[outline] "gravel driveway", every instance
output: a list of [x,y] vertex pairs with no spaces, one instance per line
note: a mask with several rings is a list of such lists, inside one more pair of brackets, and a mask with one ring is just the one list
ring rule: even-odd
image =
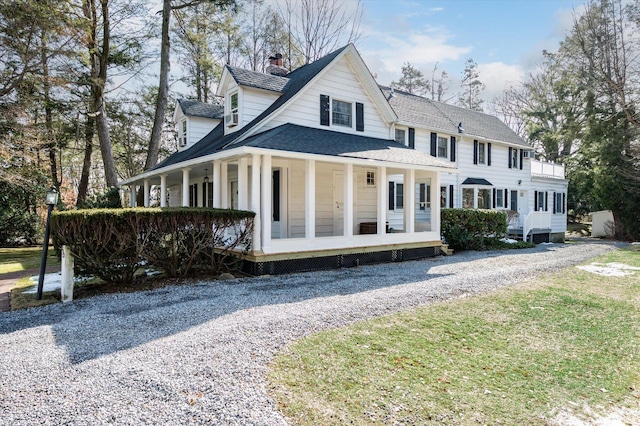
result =
[[613,244],[586,240],[578,244],[541,245],[533,249],[498,252],[472,252],[425,260],[328,271],[194,284],[136,293],[110,295],[0,315],[0,424],[15,425],[50,424],[235,424],[278,425],[287,423],[268,396],[264,375],[274,354],[293,340],[314,332],[470,293],[478,293],[519,282],[538,274],[576,264],[613,249]]

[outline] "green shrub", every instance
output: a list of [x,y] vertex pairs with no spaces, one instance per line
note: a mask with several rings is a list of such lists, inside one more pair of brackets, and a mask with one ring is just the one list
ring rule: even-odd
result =
[[117,187],[110,187],[105,193],[101,194],[83,202],[79,207],[85,209],[97,209],[122,208],[122,205],[119,190]]
[[194,272],[218,273],[228,257],[236,249],[250,250],[254,213],[245,211],[195,208],[129,208],[125,209],[91,209],[57,212],[52,216],[51,227],[55,247],[59,248],[63,245],[69,246],[78,273],[94,275],[108,282],[131,282],[137,270],[146,265],[161,269],[170,277],[183,277]]
[[447,244],[452,248],[458,250],[482,250],[486,249],[486,244],[485,237],[491,237],[500,238],[506,234],[507,227],[506,214],[501,211],[467,209],[441,209],[441,232]]

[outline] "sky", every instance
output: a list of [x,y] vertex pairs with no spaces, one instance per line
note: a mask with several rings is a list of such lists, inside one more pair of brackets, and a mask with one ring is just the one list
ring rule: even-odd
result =
[[401,77],[401,66],[408,61],[430,79],[434,65],[438,62],[438,68],[447,71],[452,82],[449,95],[454,96],[467,59],[471,58],[478,64],[479,78],[486,86],[482,98],[487,102],[499,95],[511,83],[521,81],[526,74],[535,70],[540,63],[543,50],[555,52],[572,25],[574,12],[580,12],[585,5],[585,0],[363,0],[363,12],[361,28],[364,38],[356,46],[370,70],[380,84],[387,85]]

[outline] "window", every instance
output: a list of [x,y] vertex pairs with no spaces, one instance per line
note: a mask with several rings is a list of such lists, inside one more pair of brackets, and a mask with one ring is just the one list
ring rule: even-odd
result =
[[446,137],[442,137],[438,136],[437,141],[437,156],[441,158],[447,158],[448,156],[447,150],[448,144],[448,140]]
[[367,171],[366,174],[366,186],[369,187],[375,187],[375,172],[373,171]]
[[448,198],[447,187],[445,186],[441,186],[440,189],[440,207],[442,208],[446,208],[448,207],[447,198]]
[[516,211],[518,210],[517,203],[518,192],[517,190],[513,190],[511,191],[510,202],[510,210]]
[[403,189],[403,183],[396,183],[395,198],[395,209],[403,209],[403,202],[404,198]]
[[332,123],[335,125],[345,126],[348,127],[352,127],[352,104],[347,102],[339,101],[334,99],[332,102]]
[[491,209],[491,190],[489,189],[479,189],[478,192],[478,196],[477,205],[479,209]]
[[395,141],[403,145],[405,145],[405,130],[403,129],[395,129]]
[[187,145],[187,120],[183,119],[181,123],[181,130],[179,136],[179,144],[182,148],[183,147]]
[[496,207],[499,208],[504,208],[504,191],[506,190],[501,189],[497,189],[496,192]]
[[230,113],[237,113],[238,111],[238,93],[233,93],[231,96],[230,109]]
[[536,211],[546,211],[546,192],[538,191],[536,191]]
[[557,214],[564,214],[565,210],[564,209],[564,194],[562,193],[555,193],[555,200],[554,213]]
[[419,210],[424,211],[428,208],[430,208],[430,186],[425,184],[426,183],[420,183],[419,186]]
[[485,147],[486,147],[485,143],[479,143],[478,146],[478,163],[481,164],[485,164],[486,162],[485,151]]
[[513,168],[518,168],[518,149],[514,149],[516,148],[510,150],[511,156],[511,164]]
[[463,208],[474,208],[474,189],[472,188],[463,188]]
[[239,102],[238,93],[236,92],[230,95],[229,110],[229,114],[225,118],[225,125],[228,127],[232,127],[238,125],[239,121],[238,116],[239,106]]

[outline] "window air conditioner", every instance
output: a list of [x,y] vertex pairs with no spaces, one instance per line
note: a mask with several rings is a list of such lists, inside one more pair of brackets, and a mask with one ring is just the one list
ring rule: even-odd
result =
[[226,126],[229,127],[237,126],[238,124],[238,114],[236,113],[231,113],[233,114],[228,114],[224,116]]

